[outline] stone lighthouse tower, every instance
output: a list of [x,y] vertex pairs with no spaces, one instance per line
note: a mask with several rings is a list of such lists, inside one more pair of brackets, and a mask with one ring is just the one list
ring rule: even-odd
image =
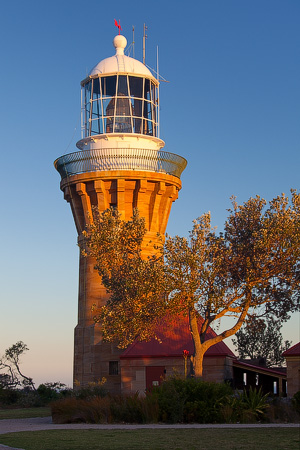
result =
[[[110,207],[116,207],[125,220],[131,219],[133,208],[138,208],[141,216],[145,216],[148,240],[154,239],[157,233],[165,233],[172,202],[176,200],[181,187],[180,176],[186,165],[186,159],[163,150],[164,143],[159,137],[158,109],[159,101],[159,82],[142,62],[124,55],[127,42],[125,36],[119,35],[112,40],[117,54],[99,62],[81,83],[82,133],[82,139],[76,144],[79,151],[59,157],[54,164],[61,176],[60,186],[65,198],[70,204],[78,235],[78,241],[82,240],[82,232],[91,219],[93,206],[97,206],[101,212]],[[122,352],[116,345],[101,342],[101,325],[93,322],[91,308],[93,304],[100,306],[106,302],[108,295],[101,284],[101,280],[94,268],[95,262],[91,257],[85,258],[80,255],[79,272],[78,322],[75,330],[74,369],[74,379],[85,385],[91,381],[97,381],[103,377],[107,379],[107,388],[116,392],[120,391],[121,381],[119,363],[119,357]]]

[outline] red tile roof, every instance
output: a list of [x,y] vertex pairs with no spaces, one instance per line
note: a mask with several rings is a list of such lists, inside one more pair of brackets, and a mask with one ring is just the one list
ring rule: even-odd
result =
[[[183,353],[183,350],[188,350],[190,354],[194,354],[194,349],[190,330],[187,317],[172,320],[172,325],[167,330],[160,326],[157,332],[157,335],[160,340],[152,339],[148,342],[142,341],[136,341],[127,348],[121,356],[121,359],[126,358],[139,358],[146,357],[150,358],[169,357],[182,357]],[[212,356],[227,356],[236,357],[233,353],[223,341],[209,348],[205,353],[205,357]],[[207,334],[207,339],[217,335],[210,327]]]
[[300,342],[299,342],[284,352],[282,355],[286,357],[287,356],[300,356]]

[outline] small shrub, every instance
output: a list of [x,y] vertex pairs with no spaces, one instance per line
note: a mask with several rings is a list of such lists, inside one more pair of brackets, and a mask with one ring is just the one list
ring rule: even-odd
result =
[[293,399],[282,397],[269,398],[269,407],[266,413],[266,421],[273,423],[299,423],[300,417],[300,410],[299,412],[295,409]]
[[298,413],[300,414],[300,391],[299,391],[295,393],[292,399],[292,402],[293,406]]
[[81,405],[79,400],[73,397],[65,399],[56,401],[50,404],[51,409],[52,419],[54,423],[76,423],[85,422],[83,417]]
[[158,421],[158,407],[157,398],[150,396],[140,397],[137,393],[133,395],[123,396],[115,396],[109,395],[102,397],[99,396],[86,399],[82,399],[74,397],[55,401],[51,405],[52,417],[53,423],[76,423],[80,422],[89,423],[118,423],[122,422],[131,423],[145,423]]
[[58,382],[53,382],[55,383],[45,383],[40,385],[37,389],[37,394],[38,394],[43,405],[45,405],[64,396],[64,391],[68,391],[66,389],[66,385],[62,383]]
[[187,398],[183,384],[181,382],[182,380],[176,377],[171,377],[166,380],[158,387],[154,388],[150,395],[156,396],[159,408],[159,420],[163,422],[172,423],[181,422],[183,419],[183,415],[184,405]]
[[5,405],[13,405],[17,403],[21,397],[22,395],[21,391],[16,389],[2,388],[0,388],[0,404]]
[[233,395],[225,397],[222,401],[221,413],[224,421],[227,423],[234,423],[238,422],[245,423],[252,423],[265,418],[265,413],[269,406],[267,400],[268,394],[263,395],[261,388],[259,390],[253,389],[250,387],[249,391],[244,390],[242,393],[237,393]]
[[106,382],[105,378],[102,379],[97,382],[91,382],[85,387],[77,387],[74,392],[76,398],[81,399],[89,399],[95,397],[103,397],[107,395],[107,392],[104,386]]
[[259,420],[263,418],[266,410],[268,406],[267,400],[268,394],[263,395],[261,387],[258,391],[255,387],[253,390],[251,386],[248,392],[244,391],[242,395],[241,400],[244,406],[243,410],[248,412],[249,417],[253,416],[254,419]]
[[217,422],[221,420],[222,416],[221,411],[222,401],[227,395],[232,394],[232,390],[228,384],[214,383],[192,378],[186,379],[176,376],[169,378],[162,383],[162,385],[153,390],[153,395],[157,395],[159,407],[159,419],[164,422],[174,423],[177,422],[195,422],[200,423]]
[[159,407],[158,400],[157,396],[146,393],[146,395],[142,400],[142,408],[146,423],[157,423],[159,420]]
[[111,409],[113,420],[116,422],[139,423],[144,423],[145,419],[142,406],[142,399],[140,398],[138,393],[132,395],[110,396],[111,402]]
[[44,406],[43,402],[37,393],[37,392],[31,390],[27,391],[25,389],[19,399],[17,406],[21,408],[25,408],[38,407]]

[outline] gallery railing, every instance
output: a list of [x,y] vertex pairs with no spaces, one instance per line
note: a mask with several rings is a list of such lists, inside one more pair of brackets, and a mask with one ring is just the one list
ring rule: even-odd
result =
[[149,149],[110,148],[103,148],[101,149],[93,149],[80,151],[64,155],[55,160],[54,165],[60,174],[62,179],[74,175],[89,172],[115,170],[135,170],[160,172],[169,174],[180,178],[181,174],[187,165],[187,161],[181,156],[161,150],[157,151]]

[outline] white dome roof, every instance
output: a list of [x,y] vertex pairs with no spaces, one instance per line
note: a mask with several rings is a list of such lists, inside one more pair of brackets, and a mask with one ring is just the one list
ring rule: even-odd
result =
[[121,35],[117,35],[113,40],[113,44],[116,49],[116,54],[99,62],[91,71],[88,75],[91,77],[99,75],[117,73],[128,73],[136,75],[146,76],[151,78],[151,79],[155,80],[149,69],[141,62],[133,58],[124,55],[124,49],[127,45],[127,41],[125,37]]

